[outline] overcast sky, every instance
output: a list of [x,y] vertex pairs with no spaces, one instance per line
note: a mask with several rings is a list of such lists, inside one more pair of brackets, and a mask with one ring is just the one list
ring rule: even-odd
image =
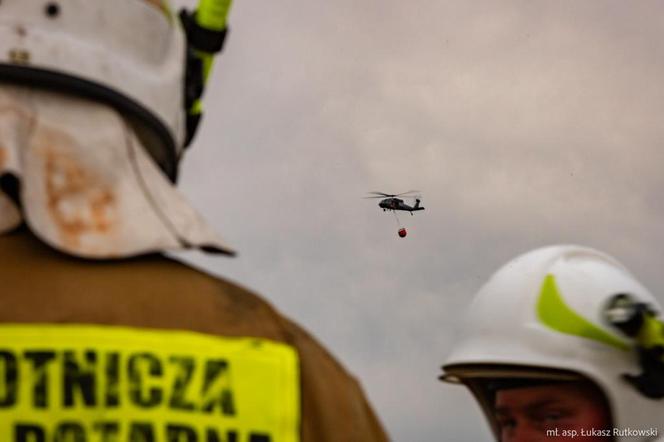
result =
[[[498,266],[519,253],[551,243],[582,243],[615,255],[663,301],[664,186],[664,138],[664,4],[654,1],[545,1],[337,0],[330,2],[236,0],[231,16],[231,32],[206,97],[207,115],[195,144],[185,159],[181,188],[240,255],[236,259],[189,256],[197,265],[254,289],[317,336],[360,380],[393,440],[403,442],[489,440],[488,429],[464,389],[440,384],[436,379],[472,295]],[[362,200],[367,191],[399,192],[421,189],[426,211],[399,218],[410,234],[399,240],[395,216],[379,211],[375,200]]]

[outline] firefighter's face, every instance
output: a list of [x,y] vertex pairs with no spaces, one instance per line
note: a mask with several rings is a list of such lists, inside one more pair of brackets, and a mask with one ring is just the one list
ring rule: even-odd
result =
[[495,400],[495,418],[499,425],[501,442],[559,442],[572,440],[587,442],[603,441],[604,442],[614,440],[606,434],[611,432],[611,419],[608,405],[602,394],[589,383],[576,382],[567,384],[545,385],[501,390],[497,392]]

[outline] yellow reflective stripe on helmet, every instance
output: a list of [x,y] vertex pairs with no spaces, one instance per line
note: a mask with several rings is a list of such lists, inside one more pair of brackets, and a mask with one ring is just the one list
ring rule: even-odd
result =
[[553,275],[550,274],[545,277],[537,304],[537,312],[539,321],[548,327],[561,333],[572,335],[593,340],[627,351],[630,347],[623,341],[582,317],[568,306],[560,294]]
[[0,441],[104,441],[114,440],[228,442],[299,442],[300,419],[298,358],[296,351],[288,345],[255,338],[225,338],[184,331],[152,330],[110,326],[12,324],[0,326]]

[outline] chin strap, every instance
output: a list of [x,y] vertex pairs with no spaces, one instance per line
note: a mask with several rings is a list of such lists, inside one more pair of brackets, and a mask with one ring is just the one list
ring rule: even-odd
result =
[[617,294],[609,302],[605,311],[605,316],[609,323],[626,335],[634,340],[642,373],[637,375],[624,374],[623,378],[645,396],[654,399],[664,399],[664,322],[658,319],[657,312],[650,305],[638,302],[631,296],[627,294]]
[[197,10],[192,13],[183,9],[180,13],[180,18],[187,37],[187,54],[185,80],[185,103],[187,114],[185,148],[191,143],[201,120],[203,109],[201,100],[205,87],[213,66],[215,56],[222,51],[228,30],[226,20],[233,0],[200,0]]

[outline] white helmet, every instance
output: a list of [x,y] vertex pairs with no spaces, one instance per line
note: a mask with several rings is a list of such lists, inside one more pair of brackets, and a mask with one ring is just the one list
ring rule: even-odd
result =
[[186,38],[177,18],[147,1],[129,0],[97,1],[92,6],[90,0],[1,0],[0,5],[0,82],[16,82],[89,98],[108,104],[117,109],[133,126],[143,146],[168,177],[174,180],[185,137],[185,115],[184,92],[186,49]]
[[[611,409],[614,427],[620,429],[647,430],[661,424],[664,417],[664,400],[647,399],[621,376],[640,373],[638,359],[631,342],[605,322],[604,311],[613,296],[620,293],[629,294],[637,300],[658,308],[656,299],[615,259],[593,249],[571,245],[542,248],[518,257],[499,269],[482,288],[472,303],[460,341],[444,364],[442,379],[451,382],[462,382],[471,388],[478,399],[497,436],[498,430],[491,408],[492,404],[484,381],[497,378],[570,379],[586,379],[592,381],[605,393]],[[656,436],[647,435],[640,438],[618,436],[617,441],[655,440]]]
[[188,91],[198,83],[189,83],[191,49],[179,20],[159,0],[56,0],[0,0],[0,179],[13,175],[21,181],[20,191],[0,180],[0,234],[25,222],[37,236],[59,250],[82,257],[99,258],[119,258],[147,253],[196,247],[209,251],[233,253],[172,185],[188,133],[186,112],[187,100],[198,97]]

